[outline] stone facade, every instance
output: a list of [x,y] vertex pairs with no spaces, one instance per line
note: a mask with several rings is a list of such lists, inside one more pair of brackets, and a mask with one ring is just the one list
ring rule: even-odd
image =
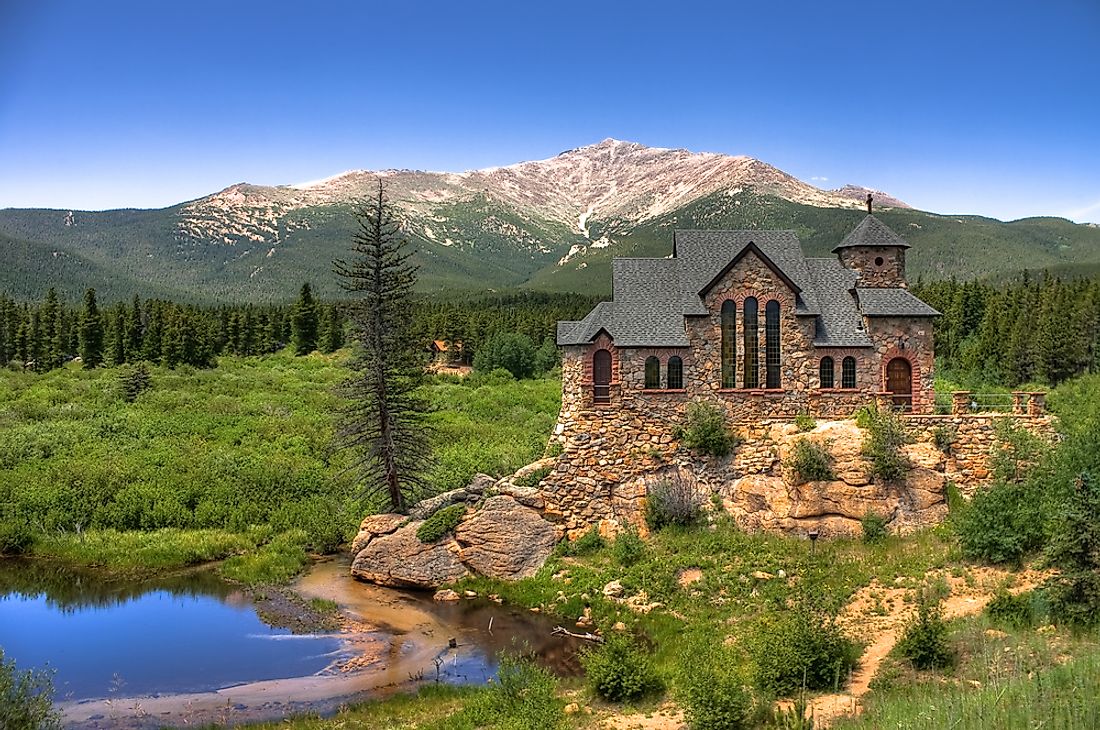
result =
[[863,247],[842,249],[837,254],[845,267],[860,273],[859,285],[867,287],[907,287],[905,275],[905,252],[902,248],[882,246]]

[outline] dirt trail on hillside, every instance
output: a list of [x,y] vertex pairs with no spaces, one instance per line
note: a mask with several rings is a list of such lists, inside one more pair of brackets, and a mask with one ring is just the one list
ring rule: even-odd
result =
[[[817,728],[828,728],[836,718],[858,713],[862,710],[861,699],[869,691],[871,682],[883,661],[897,643],[905,626],[912,618],[916,609],[912,589],[899,586],[885,586],[874,582],[858,591],[839,617],[840,625],[850,637],[867,644],[859,665],[852,674],[844,692],[814,697],[810,703]],[[1011,582],[1010,592],[1017,593],[1035,588],[1047,578],[1050,574],[1031,570],[1017,573],[986,567],[969,568],[959,577],[933,572],[928,575],[929,581],[937,581],[941,575],[951,591],[942,604],[945,619],[950,619],[979,614],[992,598],[998,586]]]

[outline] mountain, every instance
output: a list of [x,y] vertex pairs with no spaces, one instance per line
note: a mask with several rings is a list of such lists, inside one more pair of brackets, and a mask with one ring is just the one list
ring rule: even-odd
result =
[[747,157],[658,148],[610,139],[547,159],[460,173],[401,170],[349,171],[323,180],[287,186],[233,185],[212,195],[160,210],[71,211],[32,209],[0,209],[0,253],[19,259],[0,276],[0,287],[30,297],[52,284],[72,295],[92,281],[119,297],[134,292],[187,299],[284,300],[293,296],[302,281],[311,280],[324,297],[338,294],[329,262],[345,254],[355,226],[352,213],[357,200],[370,195],[379,178],[400,212],[404,232],[417,247],[424,291],[517,287],[605,293],[610,287],[609,262],[613,256],[668,256],[672,228],[794,228],[812,255],[825,255],[859,221],[868,191],[875,195],[876,214],[914,244],[909,257],[910,275],[972,277],[1005,275],[1026,268],[1068,268],[1100,265],[1100,229],[1051,218],[1004,222],[973,216],[944,216],[916,210],[888,194],[849,184],[836,190],[821,190],[761,161]]

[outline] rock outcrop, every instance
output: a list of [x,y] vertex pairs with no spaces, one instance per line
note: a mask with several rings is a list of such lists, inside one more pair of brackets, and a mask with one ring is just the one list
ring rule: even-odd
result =
[[[386,586],[432,589],[473,574],[510,580],[533,576],[544,563],[563,534],[562,528],[550,520],[555,516],[545,511],[545,499],[537,488],[512,484],[513,479],[535,473],[548,465],[538,461],[510,477],[499,481],[479,474],[466,487],[439,495],[414,506],[409,515],[391,514],[372,515],[364,519],[352,546],[354,556],[351,571],[356,578]],[[467,512],[452,533],[435,543],[424,544],[416,535],[424,521],[440,509],[455,504],[466,504]]]

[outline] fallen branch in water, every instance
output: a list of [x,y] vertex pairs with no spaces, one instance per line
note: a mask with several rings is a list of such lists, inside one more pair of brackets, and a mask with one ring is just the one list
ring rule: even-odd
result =
[[591,633],[579,633],[571,632],[560,626],[555,626],[551,633],[557,636],[566,636],[596,643],[604,643],[604,637]]

